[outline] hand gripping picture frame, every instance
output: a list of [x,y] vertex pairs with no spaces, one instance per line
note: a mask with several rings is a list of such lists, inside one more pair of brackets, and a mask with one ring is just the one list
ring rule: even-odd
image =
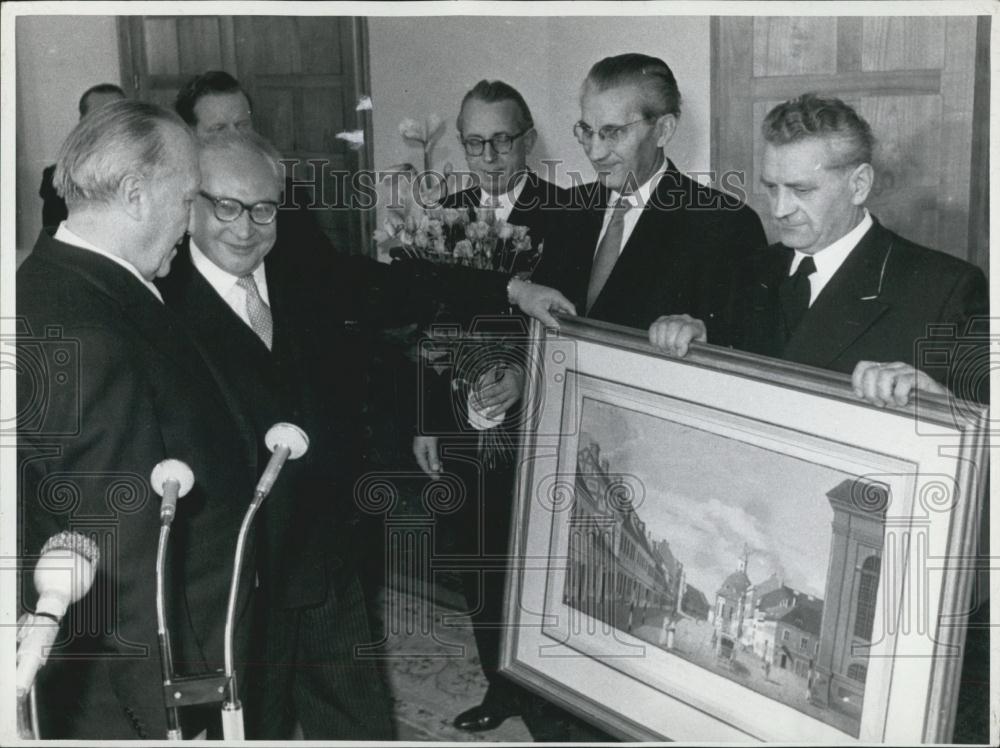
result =
[[508,676],[618,737],[631,740],[774,741],[797,743],[946,742],[951,739],[968,613],[976,605],[971,592],[987,476],[988,412],[984,405],[920,392],[906,408],[880,409],[857,399],[848,376],[698,343],[685,358],[671,357],[648,345],[645,332],[568,317],[557,331],[534,328],[527,399],[534,419],[521,451],[501,666]]

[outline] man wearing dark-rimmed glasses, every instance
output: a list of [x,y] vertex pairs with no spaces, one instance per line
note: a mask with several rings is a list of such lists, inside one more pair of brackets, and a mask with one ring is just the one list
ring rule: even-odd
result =
[[354,557],[350,475],[354,469],[354,433],[359,417],[365,361],[355,339],[337,324],[330,274],[307,263],[294,247],[276,243],[284,180],[278,152],[256,133],[235,131],[204,139],[199,156],[201,183],[190,211],[189,240],[179,248],[171,272],[159,285],[165,300],[185,321],[211,362],[250,412],[262,465],[269,457],[263,437],[274,423],[287,420],[303,428],[310,437],[310,449],[302,458],[285,466],[257,520],[258,635],[250,665],[244,670],[248,735],[260,739],[291,739],[297,722],[306,740],[390,740],[393,736],[389,699],[373,661],[354,658],[354,647],[373,641]]
[[[522,418],[518,413],[524,384],[523,365],[509,361],[486,372],[477,385],[464,385],[449,373],[439,376],[428,375],[424,381],[424,421],[412,444],[416,460],[425,473],[437,479],[442,471],[459,476],[465,491],[465,500],[457,511],[442,520],[437,528],[455,551],[465,556],[499,557],[507,554],[515,470],[514,459],[488,461],[480,459],[477,450],[483,419],[474,427],[469,416],[471,407],[494,417],[492,428],[505,434],[504,439],[515,445]],[[506,82],[481,80],[463,97],[455,127],[474,183],[469,188],[446,196],[443,207],[469,211],[476,217],[492,212],[492,219],[527,228],[533,251],[515,254],[498,251],[492,257],[503,286],[511,276],[527,277],[534,265],[539,247],[548,240],[555,213],[568,204],[568,192],[528,169],[527,159],[538,139],[529,107],[520,93]],[[482,567],[463,573],[462,586],[470,611],[479,659],[489,685],[481,703],[457,715],[452,723],[459,729],[475,732],[490,730],[529,707],[527,694],[498,672],[506,571],[484,563]],[[476,331],[523,337],[525,325],[518,317],[505,316],[508,299],[477,296],[468,312],[477,318]],[[456,276],[454,286],[468,282]]]
[[[495,218],[528,228],[533,247],[537,248],[546,237],[553,212],[567,205],[568,194],[565,190],[543,179],[526,165],[537,139],[537,134],[529,107],[519,92],[506,82],[482,80],[464,95],[456,123],[459,138],[473,182],[472,187],[446,196],[444,207],[461,209],[484,208],[492,210]],[[496,269],[511,274],[528,269],[526,265],[497,256],[495,260]]]
[[[645,330],[662,314],[689,312],[695,307],[714,329],[714,340],[726,345],[731,338],[730,291],[739,276],[741,264],[752,250],[767,245],[758,216],[735,197],[701,185],[681,173],[664,154],[680,124],[681,98],[674,75],[664,61],[644,54],[632,53],[602,59],[591,68],[581,88],[581,114],[572,131],[596,171],[597,182],[575,187],[569,205],[578,206],[559,213],[559,224],[553,227],[531,285],[512,280],[508,292],[513,303],[533,308],[533,297],[547,292],[545,286],[559,290],[581,315]],[[565,307],[555,302],[553,308],[561,311]]]

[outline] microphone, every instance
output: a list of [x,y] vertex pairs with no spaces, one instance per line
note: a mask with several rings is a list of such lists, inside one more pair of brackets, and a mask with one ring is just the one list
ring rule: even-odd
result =
[[60,622],[69,606],[83,598],[92,587],[100,557],[99,547],[91,539],[77,532],[63,531],[51,537],[44,545],[34,572],[34,584],[39,595],[36,610],[17,650],[16,689],[19,698],[24,697],[32,687],[38,672],[46,662],[49,652],[57,637]]
[[268,495],[284,464],[287,459],[298,459],[308,450],[309,444],[308,436],[302,429],[291,423],[280,422],[272,426],[265,435],[265,443],[272,455],[255,489],[256,498],[263,499]]
[[194,476],[189,466],[182,461],[174,459],[167,459],[160,462],[153,468],[150,478],[150,482],[154,490],[163,500],[161,505],[160,516],[161,524],[169,525],[175,516],[177,499],[186,495],[192,487],[194,482]]
[[224,673],[227,683],[221,713],[224,740],[244,740],[243,709],[238,697],[233,647],[236,603],[247,535],[254,517],[272,488],[286,460],[299,458],[308,450],[309,440],[304,430],[290,423],[280,422],[270,427],[265,436],[265,443],[272,455],[256,487],[254,496],[243,519],[238,535],[226,614],[224,637]]

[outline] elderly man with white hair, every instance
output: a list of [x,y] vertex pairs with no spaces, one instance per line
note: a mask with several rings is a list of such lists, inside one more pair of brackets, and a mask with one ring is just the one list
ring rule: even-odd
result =
[[[245,416],[151,281],[168,272],[176,243],[183,237],[200,181],[195,140],[177,116],[147,102],[114,101],[82,119],[63,145],[54,177],[70,213],[52,238],[44,232],[17,274],[17,313],[23,328],[18,338],[18,540],[24,573],[18,605],[34,611],[35,591],[30,575],[46,540],[69,531],[101,549],[92,590],[65,613],[59,640],[39,681],[39,718],[43,738],[106,740],[166,737],[167,730],[155,612],[155,560],[160,523],[160,501],[150,488],[150,471],[167,457],[184,461],[194,471],[194,486],[176,507],[168,573],[168,619],[175,669],[180,674],[214,673],[222,665],[226,601],[237,534],[258,470]],[[204,714],[181,707],[181,725],[190,736],[207,727]],[[241,615],[235,626],[236,652],[242,652],[249,637],[249,618]],[[247,611],[253,578],[244,579],[238,610]]]

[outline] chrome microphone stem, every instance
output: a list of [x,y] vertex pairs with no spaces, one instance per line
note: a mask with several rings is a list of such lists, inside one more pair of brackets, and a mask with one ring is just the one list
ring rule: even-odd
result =
[[[161,674],[164,686],[173,679],[173,664],[169,633],[166,622],[165,581],[165,569],[166,551],[170,528],[168,520],[161,523],[156,562],[156,602],[157,632],[161,665]],[[177,708],[166,705],[167,736],[168,740],[182,740],[182,735]]]
[[224,673],[226,678],[228,693],[223,705],[223,726],[225,739],[243,739],[241,706],[239,702],[234,663],[234,637],[235,611],[245,551],[246,541],[253,518],[262,504],[266,494],[257,490],[242,522],[238,535],[226,614],[224,642]]
[[30,718],[33,734],[35,739],[41,739],[38,717],[37,697],[34,683],[29,693],[30,714]]

